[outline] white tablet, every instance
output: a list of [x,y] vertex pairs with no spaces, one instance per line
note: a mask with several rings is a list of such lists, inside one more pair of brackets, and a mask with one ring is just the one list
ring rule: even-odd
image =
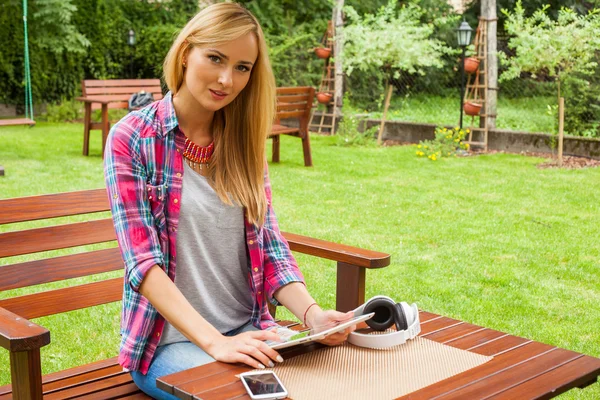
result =
[[375,313],[371,313],[354,317],[346,321],[340,323],[332,327],[317,333],[311,334],[311,331],[299,332],[286,341],[278,343],[268,342],[269,346],[274,349],[281,349],[322,339],[329,335],[343,330],[371,318]]

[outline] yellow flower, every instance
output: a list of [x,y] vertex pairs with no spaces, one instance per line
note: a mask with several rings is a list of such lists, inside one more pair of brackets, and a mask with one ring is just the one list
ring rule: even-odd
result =
[[454,128],[457,132],[459,129],[459,127],[457,126]]
[[470,129],[466,129],[466,133],[470,133]]
[[470,146],[467,142],[465,145],[468,150]]
[[461,140],[458,138],[457,138],[453,141],[458,142]]
[[437,159],[435,155],[432,155],[431,159],[433,160],[431,161],[436,161],[436,159]]
[[422,148],[422,145],[419,144],[417,147],[418,148]]

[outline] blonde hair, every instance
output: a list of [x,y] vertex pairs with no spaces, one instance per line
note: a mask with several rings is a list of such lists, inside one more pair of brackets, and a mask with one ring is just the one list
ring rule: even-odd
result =
[[234,40],[251,32],[256,35],[258,46],[258,56],[246,86],[233,101],[222,109],[215,112],[213,124],[214,151],[208,171],[207,178],[222,201],[231,206],[234,202],[244,207],[248,221],[256,225],[263,225],[266,213],[267,203],[264,189],[265,143],[272,126],[276,106],[275,82],[268,56],[268,52],[263,32],[257,20],[247,9],[236,3],[219,3],[207,7],[193,17],[178,35],[168,53],[163,66],[165,82],[174,96],[183,84],[183,54],[195,45],[199,46],[216,45]]

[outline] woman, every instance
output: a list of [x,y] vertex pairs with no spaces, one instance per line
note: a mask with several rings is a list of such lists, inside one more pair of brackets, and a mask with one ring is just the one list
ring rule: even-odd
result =
[[[348,319],[352,314],[321,310],[305,288],[302,276],[285,240],[280,233],[271,203],[271,192],[265,160],[265,142],[274,116],[275,86],[262,30],[253,15],[236,3],[221,3],[205,8],[185,26],[173,44],[164,63],[164,77],[170,91],[163,99],[127,116],[113,127],[109,136],[105,156],[105,175],[117,237],[125,265],[125,278],[119,363],[130,372],[134,381],[144,392],[156,398],[175,398],[156,388],[157,377],[216,360],[262,368],[284,360],[263,341],[280,339],[265,301],[285,306],[310,328]],[[323,340],[328,345],[341,344],[347,337],[350,329]]]

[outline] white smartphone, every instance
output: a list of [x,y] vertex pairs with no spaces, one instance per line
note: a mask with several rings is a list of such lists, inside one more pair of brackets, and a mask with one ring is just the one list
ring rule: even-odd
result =
[[278,376],[273,371],[268,370],[264,371],[251,371],[240,374],[240,378],[247,392],[252,400],[260,400],[283,399],[289,395]]
[[340,331],[364,321],[365,321],[373,317],[375,313],[371,313],[353,317],[346,321],[337,324],[332,327],[323,327],[323,329],[316,333],[309,331],[301,332],[293,336],[286,341],[278,343],[268,343],[270,347],[276,350],[310,342],[323,339],[327,336]]

